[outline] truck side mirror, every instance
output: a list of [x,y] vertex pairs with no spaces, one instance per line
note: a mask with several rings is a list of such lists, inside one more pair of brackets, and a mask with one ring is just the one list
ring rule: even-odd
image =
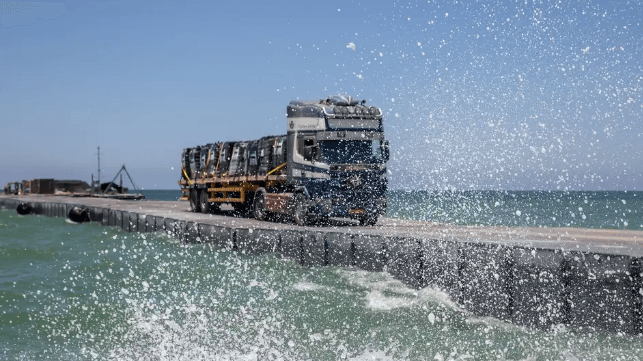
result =
[[385,140],[382,144],[382,154],[384,162],[388,162],[390,157],[389,143],[388,140]]

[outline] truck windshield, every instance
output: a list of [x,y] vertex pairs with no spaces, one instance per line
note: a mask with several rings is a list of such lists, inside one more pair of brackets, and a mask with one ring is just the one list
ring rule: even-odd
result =
[[372,163],[382,163],[382,149],[380,140],[327,140],[320,142],[321,158],[325,163],[332,164]]

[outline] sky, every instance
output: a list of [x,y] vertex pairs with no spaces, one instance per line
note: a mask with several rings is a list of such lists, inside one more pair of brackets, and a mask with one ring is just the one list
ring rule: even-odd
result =
[[478,189],[501,190],[639,190],[643,189],[643,1],[604,1],[582,0],[554,1],[235,1],[135,1],[0,2],[0,184],[32,178],[80,179],[88,181],[97,174],[97,149],[100,145],[102,182],[110,181],[124,163],[138,186],[144,189],[178,189],[181,149],[223,140],[246,140],[286,133],[286,105],[293,99],[321,99],[333,94],[349,94],[383,110],[385,134],[391,145],[391,159],[388,164],[390,188],[412,190]]

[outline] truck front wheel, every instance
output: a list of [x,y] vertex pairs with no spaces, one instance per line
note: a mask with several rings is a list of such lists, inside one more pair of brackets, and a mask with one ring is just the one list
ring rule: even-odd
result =
[[360,223],[360,225],[365,226],[372,226],[376,225],[378,220],[378,216],[376,215],[368,215],[359,219]]
[[295,223],[300,226],[304,226],[308,225],[309,221],[308,212],[308,208],[305,196],[302,194],[296,194],[294,197],[294,201],[293,218]]

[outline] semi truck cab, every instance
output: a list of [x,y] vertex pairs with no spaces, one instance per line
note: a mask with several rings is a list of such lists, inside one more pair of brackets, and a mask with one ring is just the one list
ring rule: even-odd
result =
[[389,148],[384,136],[381,108],[365,106],[365,101],[359,102],[348,96],[334,96],[323,100],[309,101],[292,101],[287,107],[288,169],[288,182],[293,188],[298,202],[303,203],[301,212],[307,213],[302,217],[347,217],[359,219],[361,224],[370,225],[375,224],[379,216],[385,213],[387,184],[386,162],[389,158]]

